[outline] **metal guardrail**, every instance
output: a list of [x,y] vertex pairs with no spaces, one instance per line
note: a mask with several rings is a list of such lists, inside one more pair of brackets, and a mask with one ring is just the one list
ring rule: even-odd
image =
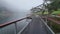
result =
[[20,21],[26,19],[24,18],[11,22],[2,24],[0,24],[0,28],[4,27],[9,25]]
[[[15,28],[15,34],[19,34],[17,32],[17,22],[21,21],[25,19],[33,19],[30,17],[27,17],[14,21],[8,23],[0,24],[0,29],[4,28],[2,29],[6,28],[5,27],[10,25],[14,23],[15,25],[14,24]],[[6,33],[8,34],[8,32]],[[1,32],[1,29],[0,31]],[[0,33],[0,34],[1,34],[2,33]]]
[[26,17],[15,21],[13,21],[8,23],[0,24],[0,28],[4,27],[17,22],[21,21],[25,19],[33,19],[29,17]]
[[44,24],[47,31],[47,34],[55,34],[52,30],[42,18],[40,17],[41,20],[43,24]]
[[[0,25],[0,28],[2,28],[12,24],[15,23],[15,34],[20,34],[22,32],[27,25],[20,31],[20,33],[17,33],[17,26],[16,22],[23,21],[21,20],[28,19],[33,19],[29,17],[25,17],[25,18],[20,19],[9,23],[3,24]],[[41,20],[45,27],[47,31],[47,34],[55,34],[51,29],[46,23],[47,22],[43,22],[45,21],[40,17]]]
[[60,18],[60,16],[54,15],[51,16],[54,17]]

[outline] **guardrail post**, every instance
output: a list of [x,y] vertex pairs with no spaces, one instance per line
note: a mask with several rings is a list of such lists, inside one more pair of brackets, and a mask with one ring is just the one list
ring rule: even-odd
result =
[[17,23],[15,23],[15,34],[17,34]]
[[48,19],[47,21],[48,15],[46,15],[46,23],[48,23]]

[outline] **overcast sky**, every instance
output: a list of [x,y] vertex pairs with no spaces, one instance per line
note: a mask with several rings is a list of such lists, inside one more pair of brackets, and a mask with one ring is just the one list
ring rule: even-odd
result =
[[18,9],[23,9],[27,10],[31,9],[31,8],[39,5],[43,3],[43,0],[0,0],[0,4],[3,6],[4,6],[12,8],[11,7]]

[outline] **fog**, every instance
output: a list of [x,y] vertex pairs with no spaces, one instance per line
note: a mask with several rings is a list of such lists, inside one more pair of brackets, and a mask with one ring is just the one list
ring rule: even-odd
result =
[[27,10],[31,9],[31,8],[39,5],[43,3],[43,1],[41,0],[0,0],[0,7],[4,7],[9,10],[16,11]]
[[41,0],[0,0],[0,19],[4,19],[8,17],[9,18],[10,17],[15,19],[16,17],[16,19],[21,17],[26,16],[26,15],[31,13],[30,9],[33,7],[35,7],[43,3],[43,1]]

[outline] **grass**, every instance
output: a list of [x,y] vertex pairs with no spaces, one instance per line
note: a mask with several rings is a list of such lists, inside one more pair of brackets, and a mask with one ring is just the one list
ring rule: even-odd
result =
[[60,10],[56,11],[55,11],[51,14],[56,14],[56,15],[60,14]]
[[[60,15],[58,14],[60,14],[60,10],[56,11],[55,11],[50,14]],[[42,12],[36,12],[38,13],[34,13],[37,14],[42,14]],[[48,14],[47,10],[45,13],[44,11],[44,14]]]
[[44,14],[48,14],[47,10],[45,13],[44,11]]
[[[50,14],[56,14],[56,15],[60,14],[60,10],[56,11],[55,11]],[[45,13],[44,11],[44,14],[48,14],[47,10]]]

